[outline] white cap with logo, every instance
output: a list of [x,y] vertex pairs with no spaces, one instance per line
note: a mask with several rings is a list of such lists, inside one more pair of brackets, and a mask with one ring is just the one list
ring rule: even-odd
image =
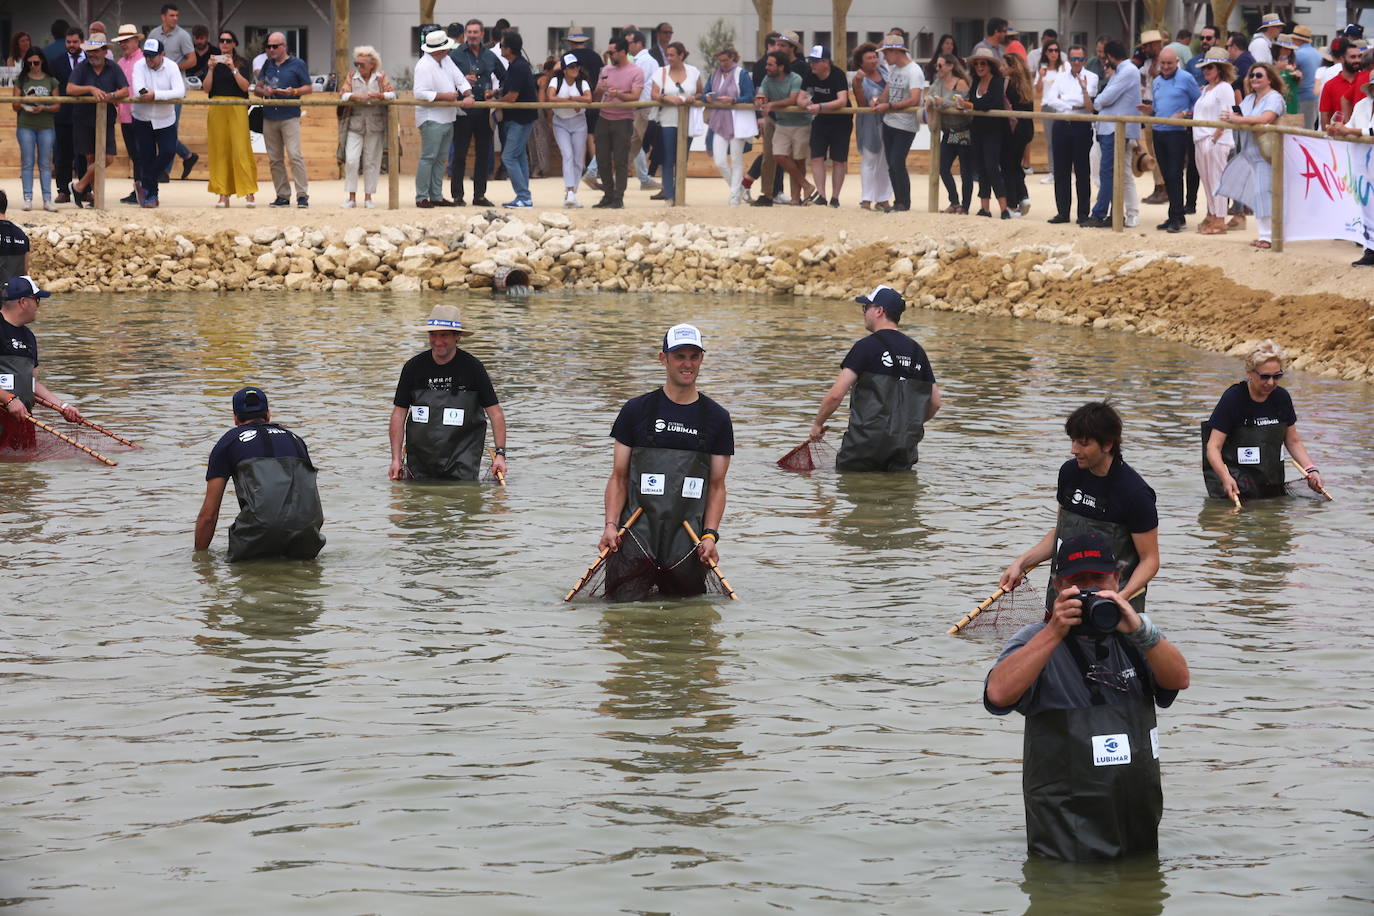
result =
[[670,352],[683,346],[693,346],[705,351],[702,335],[697,327],[689,324],[679,324],[670,328],[664,336],[663,347],[663,352]]

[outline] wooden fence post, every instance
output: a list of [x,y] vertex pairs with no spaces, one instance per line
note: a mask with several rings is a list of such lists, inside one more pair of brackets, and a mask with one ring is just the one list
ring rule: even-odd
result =
[[399,210],[400,178],[399,114],[401,106],[387,105],[387,112],[388,184],[388,210]]
[[930,132],[928,182],[928,212],[933,213],[938,212],[939,208],[940,167],[942,156],[942,142],[940,124],[941,114],[939,108],[930,108],[928,116],[928,127]]
[[1126,162],[1127,140],[1126,133],[1128,124],[1123,121],[1117,121],[1114,136],[1113,154],[1112,218],[1112,232],[1124,232],[1124,215],[1125,211],[1124,190],[1125,177],[1124,169],[1128,167]]
[[685,198],[688,158],[692,138],[690,134],[690,119],[691,105],[678,106],[678,123],[675,156],[674,191],[673,207],[682,207],[687,205]]
[[1282,252],[1284,247],[1284,184],[1285,164],[1284,159],[1285,135],[1274,131],[1271,135],[1277,136],[1278,141],[1271,166],[1271,251]]
[[95,137],[93,191],[93,204],[95,209],[105,210],[106,147],[107,131],[110,105],[96,103],[95,108]]

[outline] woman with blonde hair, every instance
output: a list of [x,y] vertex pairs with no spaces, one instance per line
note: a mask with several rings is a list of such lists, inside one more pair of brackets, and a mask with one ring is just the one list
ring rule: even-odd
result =
[[1251,347],[1245,358],[1246,379],[1227,388],[1203,427],[1204,459],[1203,475],[1209,496],[1221,498],[1264,498],[1285,495],[1282,447],[1302,468],[1308,485],[1315,493],[1322,490],[1323,482],[1296,429],[1296,415],[1291,397],[1277,382],[1283,377],[1284,352],[1274,341],[1266,339]]
[[[972,118],[959,109],[958,102],[968,97],[969,86],[967,76],[959,59],[951,54],[942,54],[935,59],[935,76],[926,92],[926,103],[930,109],[939,109],[941,134],[939,150],[939,173],[951,203],[942,213],[966,214],[971,204],[973,185],[973,168],[970,130]],[[962,184],[962,197],[957,192],[951,168],[957,159],[959,164]]]
[[[1258,226],[1258,238],[1250,243],[1253,248],[1271,249],[1271,191],[1272,169],[1265,150],[1259,145],[1260,134],[1242,130],[1238,155],[1225,168],[1218,186],[1219,193],[1248,207],[1254,212]],[[1246,95],[1240,106],[1240,115],[1228,110],[1221,113],[1220,120],[1241,125],[1265,125],[1275,123],[1284,113],[1285,106],[1279,76],[1271,65],[1257,62],[1251,65],[1246,75]]]
[[[708,107],[706,119],[710,132],[710,146],[716,168],[729,187],[729,206],[739,206],[747,193],[743,190],[745,144],[758,133],[757,120],[752,111],[732,110],[728,107]],[[717,52],[715,68],[705,83],[702,99],[708,105],[729,106],[753,99],[755,90],[750,74],[740,66],[740,55],[733,45],[727,44]]]
[[[1220,180],[1234,146],[1234,131],[1220,128],[1194,127],[1192,131],[1195,150],[1195,161],[1207,199],[1206,216],[1197,229],[1202,234],[1224,234],[1227,230],[1226,224],[1229,202],[1218,190]],[[1212,49],[1205,55],[1200,68],[1205,82],[1200,96],[1193,108],[1193,118],[1202,121],[1217,121],[1224,112],[1230,112],[1235,103],[1235,91],[1232,84],[1236,74],[1225,49]]]
[[[348,106],[344,174],[347,198],[341,205],[342,209],[356,207],[358,181],[360,170],[364,177],[364,208],[376,208],[372,198],[378,187],[383,147],[386,134],[387,112],[383,106]],[[354,69],[347,74],[339,101],[364,101],[395,98],[396,94],[390,79],[383,70],[379,53],[370,45],[354,47]]]
[[[207,114],[207,132],[209,167],[208,191],[219,196],[215,207],[228,208],[230,196],[244,197],[249,208],[255,206],[255,194],[257,190],[257,167],[251,147],[249,132],[247,107],[242,105],[209,106]],[[222,29],[218,31],[218,52],[209,56],[207,85],[209,98],[247,98],[250,82],[250,66],[248,61],[238,53],[238,38],[232,30]]]

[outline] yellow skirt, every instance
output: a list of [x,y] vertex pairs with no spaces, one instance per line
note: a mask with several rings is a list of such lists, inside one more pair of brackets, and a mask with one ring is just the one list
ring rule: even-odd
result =
[[257,169],[250,142],[247,108],[238,106],[209,106],[207,114],[209,173],[208,189],[210,193],[241,197],[258,192]]

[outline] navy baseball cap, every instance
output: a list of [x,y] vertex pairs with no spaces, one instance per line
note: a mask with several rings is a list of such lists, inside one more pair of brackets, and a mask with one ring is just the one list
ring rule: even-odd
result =
[[1066,538],[1061,544],[1057,553],[1055,563],[1055,574],[1061,578],[1066,578],[1082,572],[1111,573],[1117,572],[1117,561],[1110,544],[1101,534],[1089,533]]
[[48,291],[39,289],[30,276],[23,275],[10,278],[5,284],[4,295],[6,300],[11,301],[31,297],[37,299],[47,298],[52,294]]
[[235,416],[246,419],[264,416],[268,413],[268,400],[266,394],[259,387],[243,387],[233,395],[232,402]]
[[906,306],[905,301],[897,291],[885,285],[879,285],[871,292],[865,296],[856,297],[855,302],[867,305],[875,305],[881,307],[891,316],[900,316]]
[[153,58],[164,52],[164,45],[159,39],[150,37],[146,39],[142,46],[143,54],[145,58]]

